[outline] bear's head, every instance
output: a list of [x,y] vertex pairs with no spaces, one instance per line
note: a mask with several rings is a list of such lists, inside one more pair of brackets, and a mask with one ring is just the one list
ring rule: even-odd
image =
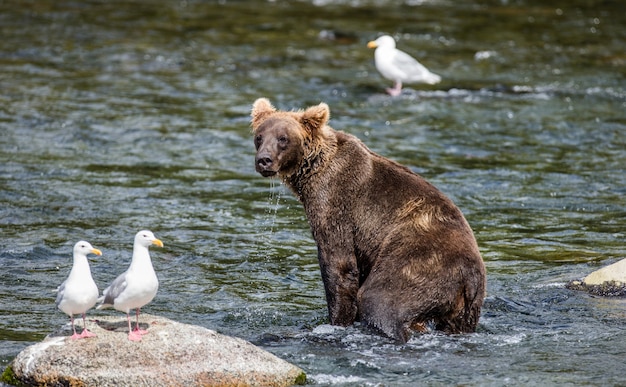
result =
[[324,103],[309,108],[303,111],[295,111],[289,112],[276,110],[266,98],[259,98],[254,102],[251,115],[256,150],[255,165],[256,171],[265,177],[279,176],[285,179],[301,171],[305,162],[320,154],[326,138],[330,136],[332,131],[327,125],[330,113],[328,105]]

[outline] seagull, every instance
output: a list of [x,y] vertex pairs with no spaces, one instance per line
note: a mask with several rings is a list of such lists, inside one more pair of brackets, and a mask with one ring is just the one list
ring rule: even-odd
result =
[[[139,320],[140,308],[149,303],[155,296],[157,292],[159,283],[150,258],[148,247],[152,245],[163,247],[162,241],[156,238],[152,232],[147,230],[144,230],[137,233],[134,239],[133,252],[131,264],[127,271],[117,277],[104,291],[102,296],[98,300],[101,304],[97,306],[97,309],[112,307],[127,314],[128,328],[129,330],[128,339],[132,341],[141,341],[141,336],[149,332],[139,329]],[[134,331],[131,329],[130,312],[131,309],[136,309],[136,323]]]
[[383,35],[373,41],[368,42],[367,48],[375,48],[375,66],[384,78],[394,81],[395,83],[393,88],[387,88],[386,91],[392,96],[398,96],[401,92],[403,82],[410,83],[418,83],[435,84],[441,82],[441,77],[431,72],[425,67],[412,57],[403,51],[396,49],[396,42],[390,35]]
[[[87,258],[87,254],[103,255],[99,249],[95,249],[89,242],[83,241],[78,241],[73,248],[73,265],[68,277],[57,289],[56,305],[62,311],[70,316],[73,333],[70,339],[79,339],[97,336],[88,330],[85,323],[86,311],[93,307],[96,303],[99,293],[98,288],[92,277],[89,264]],[[84,328],[81,334],[77,334],[74,322],[74,314],[82,314]]]

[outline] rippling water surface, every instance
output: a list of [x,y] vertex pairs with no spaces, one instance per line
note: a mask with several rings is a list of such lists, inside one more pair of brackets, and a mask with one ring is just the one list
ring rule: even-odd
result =
[[[160,293],[145,311],[244,338],[305,369],[313,385],[443,385],[624,384],[626,300],[593,297],[564,289],[563,284],[626,256],[626,114],[626,11],[619,1],[449,1],[323,1],[129,1],[0,1],[0,266],[0,365],[3,369],[19,351],[66,323],[66,316],[54,308],[54,290],[70,272],[72,244],[84,238],[105,253],[91,261],[92,272],[101,289],[129,264],[133,235],[141,228],[151,228],[166,246],[151,253],[161,281]],[[315,246],[299,203],[278,183],[255,174],[248,115],[253,101],[264,95],[282,109],[300,108],[324,101],[331,106],[332,126],[356,135],[375,151],[411,167],[442,189],[462,208],[474,230],[488,270],[488,294],[477,334],[457,336],[426,333],[401,346],[357,326],[346,328],[329,327]],[[373,53],[364,45],[382,33],[394,34],[400,46],[444,78],[439,86],[408,86],[398,99],[383,94],[390,84],[373,69]]]

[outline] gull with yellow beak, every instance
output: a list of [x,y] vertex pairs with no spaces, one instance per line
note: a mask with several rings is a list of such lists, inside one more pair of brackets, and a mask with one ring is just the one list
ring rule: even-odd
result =
[[400,50],[396,49],[396,42],[390,35],[383,35],[373,41],[368,42],[367,48],[375,48],[375,64],[376,68],[384,78],[394,81],[394,87],[385,89],[392,96],[401,95],[402,83],[418,83],[435,84],[441,82],[441,77],[431,72],[424,66],[408,54]]
[[[102,255],[101,251],[92,247],[91,243],[84,241],[80,241],[73,247],[73,265],[68,277],[57,289],[56,305],[62,311],[70,316],[71,323],[73,331],[72,339],[80,339],[96,336],[93,333],[87,330],[85,319],[87,311],[95,305],[98,298],[98,288],[92,277],[89,264],[87,258],[88,254]],[[74,322],[74,314],[81,314],[84,328],[81,334],[77,334]]]
[[[139,320],[140,308],[152,301],[157,292],[159,283],[152,264],[148,248],[152,245],[163,247],[162,241],[156,238],[152,232],[144,229],[136,234],[134,241],[132,260],[128,270],[116,278],[103,292],[103,296],[97,300],[102,303],[96,309],[111,307],[127,314],[128,328],[129,330],[128,339],[132,341],[141,341],[141,336],[149,332],[139,329]],[[134,329],[131,329],[130,312],[131,309],[136,309],[136,324]]]

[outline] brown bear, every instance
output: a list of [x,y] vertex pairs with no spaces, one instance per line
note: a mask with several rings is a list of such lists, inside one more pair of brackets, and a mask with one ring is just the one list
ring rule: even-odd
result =
[[303,204],[318,251],[318,256],[331,324],[345,326],[357,321],[378,329],[391,338],[406,342],[414,331],[427,331],[429,326],[448,333],[475,332],[485,294],[486,271],[473,233],[462,213],[450,199],[423,178],[405,167],[370,150],[355,136],[333,129],[328,124],[330,113],[328,105],[322,103],[302,111],[277,111],[266,98],[259,98],[253,105],[251,122],[256,150],[255,170],[265,177],[279,176]]

